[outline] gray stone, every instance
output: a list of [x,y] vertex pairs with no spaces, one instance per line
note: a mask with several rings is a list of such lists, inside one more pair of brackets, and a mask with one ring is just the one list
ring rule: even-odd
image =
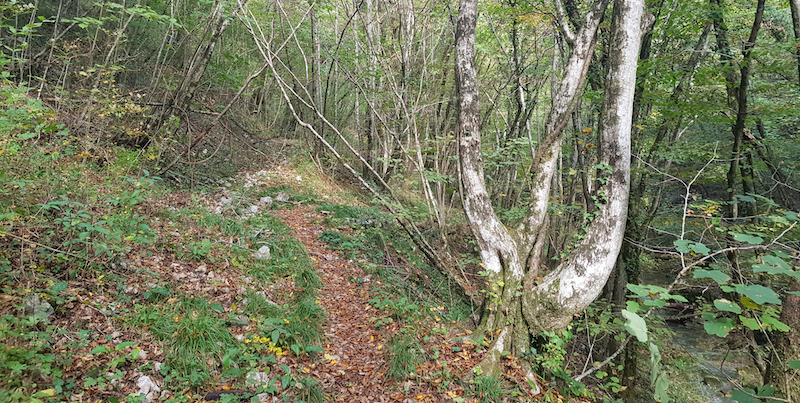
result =
[[263,372],[252,371],[246,374],[247,385],[251,385],[256,387],[263,386],[268,384],[270,380],[267,374]]
[[249,208],[249,212],[252,214],[257,214],[259,210],[259,207],[255,205],[251,205]]
[[289,201],[290,199],[290,195],[284,192],[280,192],[275,198],[275,201],[284,203]]
[[109,385],[115,390],[120,390],[122,387],[122,381],[119,376],[118,376],[113,372],[106,372],[105,377],[109,379]]
[[38,315],[43,316],[45,319],[54,313],[54,309],[52,305],[47,301],[43,300],[36,294],[30,294],[25,300],[25,313],[29,315]]
[[259,200],[259,204],[264,205],[271,205],[273,204],[273,200],[271,197],[267,196],[265,197],[261,197]]
[[265,245],[261,247],[260,247],[256,253],[254,255],[255,258],[261,260],[269,260],[271,256],[270,252],[270,248],[266,245]]
[[244,315],[240,315],[235,318],[236,319],[231,319],[230,322],[231,326],[238,327],[246,327],[250,325],[250,319],[248,316]]
[[137,395],[144,395],[146,403],[151,403],[155,398],[156,396],[160,396],[159,392],[161,391],[160,387],[155,384],[152,379],[148,376],[142,375],[137,381],[137,385],[139,388]]

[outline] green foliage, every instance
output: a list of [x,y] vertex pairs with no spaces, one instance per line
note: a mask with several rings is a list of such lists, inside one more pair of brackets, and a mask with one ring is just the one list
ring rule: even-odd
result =
[[624,326],[627,331],[632,335],[636,337],[638,341],[644,343],[648,341],[647,332],[647,327],[643,318],[633,312],[623,309],[622,314],[627,320]]
[[45,385],[42,377],[53,377],[52,384],[63,384],[63,370],[61,366],[63,358],[58,354],[53,352],[52,345],[53,341],[48,330],[54,330],[54,326],[49,326],[42,315],[35,315],[18,317],[7,314],[0,317],[0,397],[3,401],[20,402],[27,401],[40,388]]
[[41,100],[28,97],[29,88],[6,83],[0,75],[0,156],[7,153],[7,157],[14,157],[27,142],[39,136],[56,136],[61,137],[66,136],[68,132],[63,125],[57,123],[53,112],[44,106]]
[[423,349],[416,337],[412,333],[403,331],[393,337],[389,342],[389,367],[386,375],[397,381],[406,379],[408,375],[416,372],[416,368],[423,360]]
[[223,361],[224,352],[236,345],[231,333],[219,317],[220,307],[208,304],[203,298],[178,297],[174,304],[168,304],[162,308],[143,306],[137,306],[137,312],[131,320],[133,324],[148,328],[153,335],[164,343],[168,353],[166,363],[168,369],[164,371],[170,381],[198,385],[208,380],[216,364]]
[[473,393],[479,398],[481,402],[495,402],[493,403],[501,402],[504,396],[508,394],[508,391],[502,388],[501,380],[491,376],[478,375],[472,380],[473,386]]

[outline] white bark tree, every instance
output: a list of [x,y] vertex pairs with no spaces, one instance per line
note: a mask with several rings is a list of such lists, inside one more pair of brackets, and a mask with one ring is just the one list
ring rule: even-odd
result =
[[596,42],[597,30],[610,0],[595,0],[576,34],[571,31],[558,0],[559,27],[572,50],[548,116],[545,135],[537,151],[530,172],[533,184],[529,212],[517,228],[507,228],[499,219],[491,203],[486,187],[481,157],[481,134],[479,128],[479,102],[475,61],[475,34],[477,19],[477,0],[461,0],[456,32],[456,80],[459,91],[459,116],[458,139],[462,198],[465,211],[487,274],[487,291],[480,328],[495,337],[486,358],[479,366],[483,373],[492,373],[498,369],[499,358],[504,350],[521,355],[531,347],[531,336],[545,330],[561,330],[569,323],[574,314],[584,309],[600,294],[614,266],[623,238],[627,210],[630,176],[630,136],[638,54],[643,28],[652,17],[647,13],[644,0],[615,0],[609,65],[601,123],[601,153],[595,195],[598,205],[595,216],[587,223],[585,237],[559,266],[542,277],[539,271],[547,228],[547,209],[562,142],[562,132],[581,92]]

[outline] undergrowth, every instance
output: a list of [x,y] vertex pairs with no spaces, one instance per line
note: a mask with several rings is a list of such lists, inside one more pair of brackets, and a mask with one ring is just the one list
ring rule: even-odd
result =
[[[170,402],[189,401],[223,385],[316,402],[325,400],[318,383],[278,362],[286,355],[306,356],[320,353],[321,326],[326,314],[316,301],[321,282],[304,247],[281,221],[263,212],[249,218],[212,213],[205,194],[180,191],[149,172],[144,153],[72,136],[56,119],[56,115],[37,100],[27,97],[27,89],[0,82],[0,366],[0,402],[88,401],[142,401],[135,393],[138,377],[146,375],[157,381],[168,394],[155,398]],[[255,258],[254,252],[266,245],[272,251],[270,259]],[[268,382],[252,383],[253,374],[270,374]],[[258,191],[274,198],[280,189]]]

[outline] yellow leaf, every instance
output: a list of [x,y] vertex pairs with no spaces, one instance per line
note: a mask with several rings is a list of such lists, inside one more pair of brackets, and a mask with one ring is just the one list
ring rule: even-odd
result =
[[51,397],[55,395],[56,393],[55,389],[47,389],[45,390],[39,391],[37,394],[40,396],[44,396]]
[[378,345],[377,349],[380,350],[384,347],[382,345]]
[[746,307],[750,309],[758,309],[759,305],[752,299],[748,297],[742,297],[740,300],[741,304]]

